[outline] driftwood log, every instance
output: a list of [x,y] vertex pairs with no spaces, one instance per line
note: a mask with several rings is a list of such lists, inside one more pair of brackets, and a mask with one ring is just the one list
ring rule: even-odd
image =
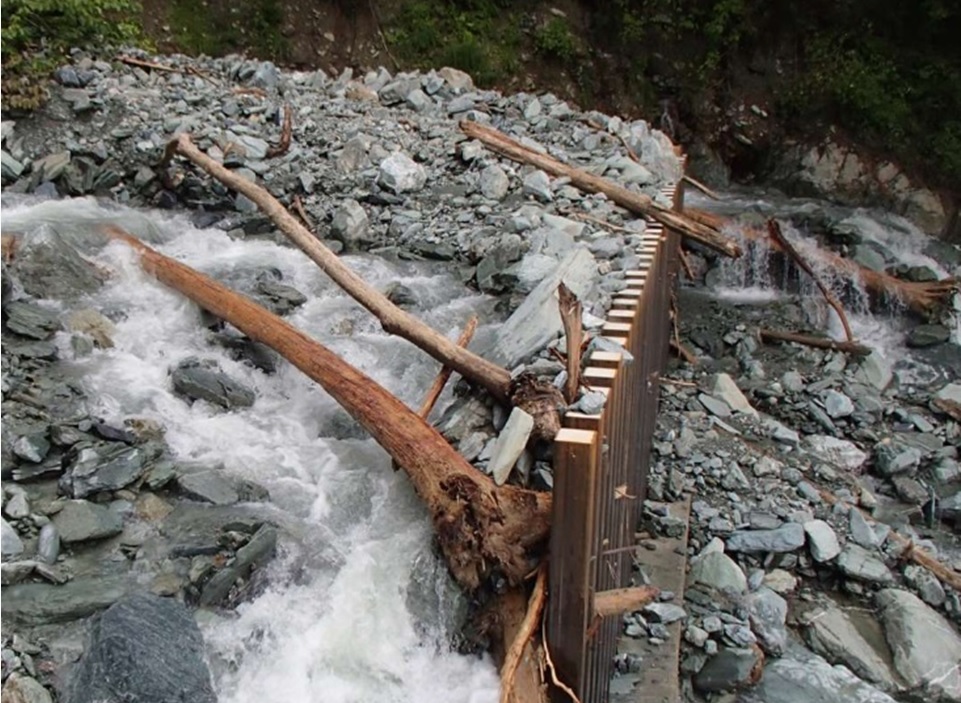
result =
[[551,439],[560,428],[559,408],[564,405],[561,393],[548,384],[538,388],[538,394],[531,393],[530,382],[518,383],[507,370],[460,346],[391,302],[384,294],[370,286],[296,219],[285,207],[264,188],[230,170],[200,150],[185,133],[168,143],[163,159],[166,164],[176,153],[184,156],[219,181],[253,201],[277,226],[286,236],[302,250],[336,283],[359,303],[378,318],[385,332],[405,338],[439,361],[490,392],[499,401],[519,406],[534,417],[536,436]]
[[811,347],[843,352],[857,356],[868,356],[871,352],[870,348],[853,341],[837,341],[830,338],[768,329],[762,329],[757,332],[761,341],[767,343],[789,342]]
[[[835,270],[840,277],[850,280],[860,280],[870,293],[880,299],[889,299],[894,298],[902,301],[909,310],[916,314],[926,318],[961,288],[961,282],[955,279],[927,282],[915,282],[903,280],[884,272],[875,271],[861,266],[855,262],[829,251],[821,249],[815,255],[819,262]],[[705,225],[720,229],[732,225],[733,221],[725,217],[699,209],[685,208],[684,213],[689,217]],[[774,250],[786,255],[780,245],[770,239],[768,232],[754,227],[742,227],[744,238],[755,241],[768,241]]]
[[187,266],[161,254],[119,228],[106,228],[107,235],[132,247],[140,256],[140,264],[148,273],[254,339],[268,345],[321,386],[360,423],[406,472],[430,512],[439,545],[454,578],[466,590],[474,590],[493,569],[502,573],[513,585],[521,582],[533,566],[529,556],[548,536],[551,510],[551,495],[506,485],[497,487],[491,478],[476,470],[418,415],[373,380],[294,327],[243,296]]
[[518,162],[533,165],[554,176],[569,178],[572,184],[582,190],[593,193],[604,193],[615,203],[636,214],[648,216],[677,231],[680,235],[727,256],[736,258],[741,255],[741,248],[735,241],[723,235],[715,228],[695,220],[657,203],[649,196],[632,191],[609,180],[572,166],[535,151],[497,130],[465,119],[459,126],[465,134],[482,142],[494,150]]

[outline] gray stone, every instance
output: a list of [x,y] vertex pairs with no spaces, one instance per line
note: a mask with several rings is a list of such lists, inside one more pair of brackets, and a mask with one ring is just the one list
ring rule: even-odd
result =
[[855,245],[851,258],[860,265],[875,271],[882,272],[885,270],[887,261],[885,256],[874,246],[872,242]]
[[218,505],[229,505],[239,501],[239,495],[232,482],[223,477],[220,471],[210,470],[180,475],[177,479],[178,487],[186,496],[193,499]]
[[493,200],[501,200],[507,195],[510,184],[509,178],[502,168],[496,165],[487,166],[480,174],[479,179],[479,188],[482,195],[486,198]]
[[174,391],[190,400],[203,400],[218,405],[227,409],[252,406],[255,400],[255,395],[253,390],[239,383],[220,371],[216,362],[189,358],[180,363],[171,374]]
[[24,236],[17,252],[16,267],[25,291],[32,296],[68,300],[97,291],[103,280],[103,273],[82,257],[75,248],[64,237],[52,230],[42,229]]
[[30,508],[26,493],[21,490],[11,495],[3,510],[7,517],[15,520],[24,518],[30,515]]
[[808,446],[811,452],[821,459],[844,469],[853,470],[860,468],[868,458],[868,454],[860,449],[852,442],[826,435],[810,435],[805,438],[805,442]]
[[877,601],[881,609],[881,620],[884,627],[885,637],[893,655],[895,668],[911,688],[923,688],[929,695],[940,696],[949,701],[961,701],[961,637],[950,623],[939,613],[908,591],[893,589],[885,589],[878,594]]
[[701,404],[713,415],[723,418],[731,417],[733,413],[729,405],[705,393],[702,393],[697,397]]
[[595,415],[600,414],[607,402],[607,395],[603,393],[595,391],[589,391],[582,394],[573,409],[578,412],[588,415]]
[[51,154],[39,160],[33,164],[33,168],[34,172],[40,173],[42,181],[55,181],[64,171],[69,164],[71,159],[71,154],[68,150]]
[[651,621],[667,625],[687,617],[687,614],[683,607],[669,603],[658,602],[650,604],[644,607],[643,612],[646,617]]
[[61,542],[59,532],[55,524],[51,522],[43,526],[39,532],[37,548],[37,558],[43,562],[51,565],[55,563],[60,552],[60,546]]
[[891,364],[876,351],[872,351],[869,355],[863,358],[855,374],[856,379],[873,387],[879,391],[885,390],[890,384],[893,379],[893,372]]
[[898,689],[898,682],[889,664],[891,654],[884,645],[883,633],[874,616],[859,609],[845,610],[832,604],[824,607],[818,607],[804,614],[803,622],[806,626],[804,634],[806,640],[813,650],[833,663],[843,664],[860,677],[887,690]]
[[753,417],[758,417],[757,411],[752,407],[747,399],[737,386],[733,379],[728,374],[720,373],[713,378],[711,394],[723,401],[735,412],[746,414]]
[[936,399],[955,403],[961,405],[961,384],[950,383],[944,386],[934,395]]
[[525,358],[544,347],[563,331],[556,298],[557,287],[561,281],[581,300],[587,298],[592,288],[597,269],[593,256],[585,248],[576,248],[563,259],[551,275],[542,280],[501,327],[489,348],[482,353],[495,363],[512,368]]
[[894,582],[894,576],[881,559],[875,554],[856,544],[848,543],[842,551],[837,560],[837,567],[842,573],[849,577],[865,581],[883,584],[889,584]]
[[2,698],[7,703],[52,703],[52,698],[49,692],[34,678],[16,672],[11,674],[4,684],[2,691]]
[[519,407],[514,407],[511,412],[506,424],[495,442],[488,470],[497,485],[503,485],[517,461],[525,449],[534,425],[533,417]]
[[470,75],[463,71],[449,67],[443,67],[437,73],[438,77],[444,80],[451,89],[461,91],[474,89],[474,84]]
[[6,181],[13,181],[20,177],[24,169],[24,165],[5,150],[0,151],[0,177]]
[[415,162],[408,156],[401,152],[396,152],[385,158],[380,164],[377,184],[397,194],[421,190],[426,183],[427,175],[423,167]]
[[950,340],[951,332],[948,328],[942,325],[934,324],[927,324],[914,327],[907,335],[905,342],[908,347],[917,348],[923,348],[942,344]]
[[78,578],[61,585],[38,583],[26,583],[5,587],[0,605],[5,625],[9,622],[12,626],[30,626],[58,622],[67,622],[88,616],[109,606],[124,595],[129,587],[125,577],[99,575],[91,578]]
[[835,531],[828,523],[822,520],[812,520],[804,524],[804,530],[807,535],[809,548],[815,561],[820,562],[830,561],[840,554],[841,548]]
[[541,170],[535,170],[524,177],[522,182],[524,195],[533,197],[542,202],[551,202],[553,199],[553,195],[549,176]]
[[265,277],[257,281],[255,288],[255,296],[258,302],[276,315],[286,315],[307,302],[307,297],[302,293],[293,287]]
[[68,700],[73,703],[216,703],[217,699],[205,660],[203,639],[193,615],[178,601],[138,592],[124,597],[111,606],[93,623],[83,657],[74,669],[68,688]]
[[259,64],[247,81],[249,85],[267,90],[270,90],[277,87],[280,79],[280,73],[276,65],[269,61],[264,61]]
[[412,109],[417,112],[423,112],[429,109],[434,103],[425,92],[418,88],[408,93],[405,99],[405,103]]
[[15,529],[4,519],[0,518],[0,549],[3,557],[14,557],[19,555],[24,551],[24,547],[23,543]]
[[727,648],[721,650],[714,656],[710,658],[704,666],[694,677],[694,685],[696,689],[705,692],[714,692],[731,690],[746,682],[750,677],[760,658],[759,652],[749,648]]
[[691,564],[688,580],[691,584],[700,583],[723,592],[732,591],[736,593],[744,593],[747,589],[747,579],[742,569],[729,557],[721,551],[713,551],[698,556]]
[[53,518],[53,523],[60,535],[61,541],[68,544],[87,540],[100,539],[119,534],[123,529],[123,522],[121,516],[116,512],[102,505],[94,504],[84,500],[72,500],[66,502],[63,507]]
[[798,646],[792,646],[784,657],[772,661],[765,667],[763,677],[757,686],[739,694],[735,703],[897,703],[894,699],[858,678],[842,665],[832,666],[823,659]]
[[835,390],[828,390],[825,394],[823,399],[825,411],[830,418],[837,419],[850,416],[854,411],[854,404],[848,396]]
[[729,551],[750,553],[765,552],[783,553],[792,551],[803,546],[805,542],[805,531],[801,524],[794,523],[788,523],[780,527],[772,530],[750,530],[736,531],[727,538],[726,547]]
[[22,460],[33,463],[41,463],[46,457],[51,447],[50,443],[47,439],[45,431],[40,433],[33,433],[19,437],[14,443],[12,450],[15,455]]
[[908,446],[898,441],[886,440],[875,446],[875,465],[881,475],[888,477],[903,473],[912,472],[918,468],[922,458],[922,454],[919,448]]
[[868,522],[859,509],[852,507],[849,512],[849,536],[856,544],[869,549],[874,549],[881,545],[881,539],[875,530]]
[[774,656],[780,656],[786,647],[788,635],[786,625],[788,606],[784,598],[768,587],[762,587],[748,596],[749,616],[751,627],[760,645],[765,652]]
[[332,221],[331,230],[332,235],[343,243],[347,249],[356,250],[370,244],[372,240],[368,233],[369,221],[366,211],[357,200],[348,199],[342,203],[335,213]]
[[118,490],[132,483],[145,474],[149,468],[148,460],[152,457],[145,446],[130,446],[119,443],[105,443],[80,448],[68,455],[68,461],[62,483],[74,498],[82,498],[101,491]]
[[24,336],[40,340],[50,339],[61,326],[58,315],[52,311],[29,302],[10,302],[3,307],[7,317],[6,327],[11,331]]
[[783,388],[787,391],[794,393],[800,393],[804,388],[804,383],[802,375],[796,371],[787,371],[782,377],[781,381]]
[[216,574],[203,588],[199,601],[201,606],[206,607],[220,604],[227,598],[235,582],[241,578],[246,578],[252,568],[263,564],[275,551],[277,539],[277,532],[275,528],[265,524],[257,530],[248,543],[238,550],[232,562]]

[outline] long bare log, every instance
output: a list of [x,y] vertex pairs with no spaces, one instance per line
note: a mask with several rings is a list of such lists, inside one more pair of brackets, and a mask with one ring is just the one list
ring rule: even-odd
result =
[[652,586],[641,586],[637,587],[629,587],[600,592],[594,595],[594,617],[605,617],[622,614],[640,609],[652,602],[660,595],[660,590]]
[[838,351],[859,356],[868,356],[871,352],[870,348],[853,341],[837,341],[829,338],[767,329],[761,329],[758,333],[762,342],[789,342],[817,348]]
[[606,179],[589,173],[585,170],[570,166],[548,156],[532,150],[497,130],[468,120],[462,120],[459,127],[469,136],[477,139],[498,152],[516,161],[533,165],[550,174],[569,178],[572,184],[584,191],[603,193],[620,206],[637,214],[648,216],[677,231],[683,236],[724,255],[735,258],[741,255],[741,249],[736,242],[722,235],[715,229],[657,203],[649,196],[631,191]]
[[107,228],[109,237],[125,243],[140,253],[140,264],[147,272],[254,339],[270,346],[323,388],[385,448],[406,473],[431,514],[439,544],[454,578],[465,588],[473,591],[492,570],[500,571],[512,583],[520,583],[532,567],[527,554],[541,544],[549,532],[551,495],[510,486],[496,486],[492,479],[472,467],[430,425],[379,384],[282,319],[235,292],[187,266],[159,253],[119,228]]
[[[961,288],[961,282],[956,279],[948,279],[930,282],[915,282],[903,280],[884,272],[875,271],[861,266],[855,262],[826,250],[819,250],[816,255],[819,261],[838,272],[839,276],[852,280],[860,280],[868,291],[879,297],[888,296],[899,299],[913,312],[921,316],[927,316],[941,304]],[[731,219],[712,213],[697,209],[685,208],[684,212],[690,218],[708,226],[720,229],[732,223]],[[745,238],[756,241],[771,241],[766,231],[744,226],[741,230]],[[786,254],[779,244],[772,243],[775,250]]]
[[461,347],[394,304],[384,294],[370,286],[306,229],[264,188],[228,169],[201,151],[186,134],[181,134],[168,144],[164,158],[166,162],[175,154],[180,154],[232,189],[243,194],[259,206],[262,211],[336,283],[379,319],[385,331],[407,339],[447,366],[451,367],[463,376],[485,388],[501,401],[509,401],[510,375],[508,371]]
[[[529,651],[529,643],[537,628],[546,601],[547,591],[547,578],[548,572],[546,563],[542,563],[539,568],[536,583],[530,598],[526,614],[514,639],[505,656],[504,664],[501,668],[501,703],[510,703],[515,700],[514,678],[526,649]],[[522,700],[517,703],[527,703]]]
[[778,245],[795,263],[801,269],[811,277],[827,302],[836,312],[842,324],[848,342],[854,342],[852,330],[846,314],[841,304],[825,285],[820,278],[790,242],[783,234],[777,221],[772,218],[768,220],[768,230],[771,237]]

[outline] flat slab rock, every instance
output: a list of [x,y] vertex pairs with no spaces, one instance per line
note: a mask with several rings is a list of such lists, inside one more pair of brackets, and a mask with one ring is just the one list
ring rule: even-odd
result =
[[144,593],[136,593],[124,597],[105,611],[93,624],[85,651],[70,681],[67,700],[74,703],[216,703],[217,699],[204,658],[203,640],[195,619],[180,602]]

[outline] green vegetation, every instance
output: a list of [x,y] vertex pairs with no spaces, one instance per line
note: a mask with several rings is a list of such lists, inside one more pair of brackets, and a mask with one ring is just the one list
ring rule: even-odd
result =
[[168,22],[174,34],[176,44],[185,52],[191,54],[221,55],[234,51],[245,51],[257,57],[285,60],[289,52],[289,43],[282,33],[283,18],[283,8],[279,0],[250,0],[228,3],[216,2],[203,4],[202,9],[198,8],[198,0],[171,0],[168,7]]
[[425,69],[448,66],[468,72],[481,85],[490,85],[506,79],[518,71],[522,37],[516,16],[512,13],[510,0],[460,0],[449,2],[434,0],[415,0],[403,4],[400,10],[387,24],[386,32],[392,49],[403,64]]
[[538,51],[548,57],[560,60],[562,62],[571,62],[576,56],[578,52],[577,42],[566,21],[558,17],[553,17],[545,24],[536,29],[534,35],[534,44]]
[[137,41],[141,33],[135,20],[140,8],[136,0],[4,0],[0,33],[3,74],[3,109],[32,110],[45,100],[44,79],[71,47],[98,46]]
[[[795,131],[822,129],[827,124],[837,124],[865,142],[915,167],[922,167],[937,181],[956,188],[961,181],[961,55],[956,46],[961,33],[961,4],[954,0],[920,0],[916,3],[891,0],[607,0],[583,0],[592,8],[592,42],[615,55],[624,75],[635,69],[639,57],[644,57],[646,75],[676,97],[687,114],[695,113],[746,73],[763,66],[766,87],[780,96],[779,113],[790,120]],[[639,88],[644,83],[631,75],[630,81]]]

